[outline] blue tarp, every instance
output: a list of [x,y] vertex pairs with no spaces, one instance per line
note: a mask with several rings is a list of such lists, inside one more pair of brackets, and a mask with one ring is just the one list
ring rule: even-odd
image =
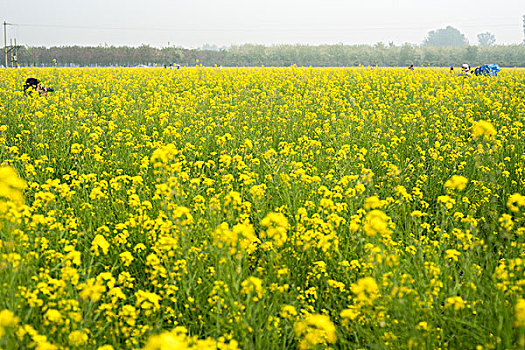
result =
[[479,67],[478,67],[474,70],[474,74],[477,76],[483,75],[486,76],[497,76],[498,72],[502,69],[496,64],[485,64]]

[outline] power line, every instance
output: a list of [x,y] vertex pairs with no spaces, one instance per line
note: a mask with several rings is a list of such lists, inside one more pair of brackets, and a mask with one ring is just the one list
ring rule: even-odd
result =
[[[93,30],[107,30],[130,31],[137,31],[176,32],[263,32],[340,32],[359,31],[386,30],[390,31],[395,30],[418,30],[420,29],[427,30],[429,26],[405,26],[401,27],[389,26],[362,26],[358,27],[320,28],[280,28],[276,27],[240,28],[195,28],[189,29],[170,27],[116,27],[94,26],[63,25],[47,24],[37,24],[15,23],[11,25],[22,27],[47,28],[70,29]],[[472,28],[519,27],[519,25],[506,23],[492,24],[465,24],[460,27]]]

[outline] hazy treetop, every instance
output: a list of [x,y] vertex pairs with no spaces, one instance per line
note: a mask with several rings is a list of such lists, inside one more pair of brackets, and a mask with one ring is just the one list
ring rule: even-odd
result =
[[410,0],[245,0],[200,0],[195,1],[179,0],[100,0],[82,1],[60,0],[34,0],[26,1],[0,0],[0,20],[15,24],[8,27],[8,38],[17,38],[18,43],[33,46],[90,45],[125,45],[136,46],[144,44],[160,47],[171,45],[189,47],[199,47],[205,44],[221,46],[246,43],[277,44],[281,43],[326,44],[340,43],[349,44],[371,44],[379,42],[401,44],[406,42],[421,44],[429,31],[451,26],[461,31],[471,44],[477,43],[477,33],[492,32],[500,45],[523,42],[522,16],[525,12],[525,0],[507,0],[500,2],[484,0],[469,1],[435,0],[422,1]]

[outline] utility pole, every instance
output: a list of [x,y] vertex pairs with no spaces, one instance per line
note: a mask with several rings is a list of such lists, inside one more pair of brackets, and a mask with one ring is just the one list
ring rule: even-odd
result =
[[[5,67],[8,68],[9,66],[9,62],[11,62],[11,66],[16,67],[18,66],[17,58],[18,59],[17,55],[19,46],[16,43],[16,37],[14,40],[14,45],[13,43],[13,39],[10,39],[10,44],[8,47],[7,42],[7,26],[13,24],[8,23],[5,21],[3,22],[4,28],[4,47],[5,63]],[[9,56],[11,56],[10,58],[9,60]]]
[[7,44],[6,28],[7,24],[5,20],[3,24],[4,26],[4,44],[5,62],[5,66],[7,69],[7,64],[8,60],[7,55],[8,57]]
[[11,44],[9,49],[10,55],[11,67],[17,68],[18,66],[18,59],[17,55],[18,47],[16,43],[16,38],[13,39],[10,39],[10,44]]

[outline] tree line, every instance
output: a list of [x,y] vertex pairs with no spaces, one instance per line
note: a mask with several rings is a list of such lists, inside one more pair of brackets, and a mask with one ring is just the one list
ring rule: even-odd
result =
[[219,50],[186,49],[173,47],[157,48],[146,45],[138,47],[120,47],[110,46],[88,47],[75,46],[55,47],[22,47],[18,50],[17,61],[20,66],[135,66],[139,65],[158,66],[170,65],[193,66],[197,64],[205,66],[288,66],[292,65],[325,67],[330,66],[338,67],[363,65],[368,66],[407,66],[411,64],[418,66],[457,66],[467,62],[471,67],[486,63],[494,63],[507,67],[525,67],[525,45],[461,46],[440,47],[427,45],[417,46],[406,44],[401,46],[378,44],[373,45],[320,45],[316,46],[306,45],[278,45],[270,46],[247,44]]

